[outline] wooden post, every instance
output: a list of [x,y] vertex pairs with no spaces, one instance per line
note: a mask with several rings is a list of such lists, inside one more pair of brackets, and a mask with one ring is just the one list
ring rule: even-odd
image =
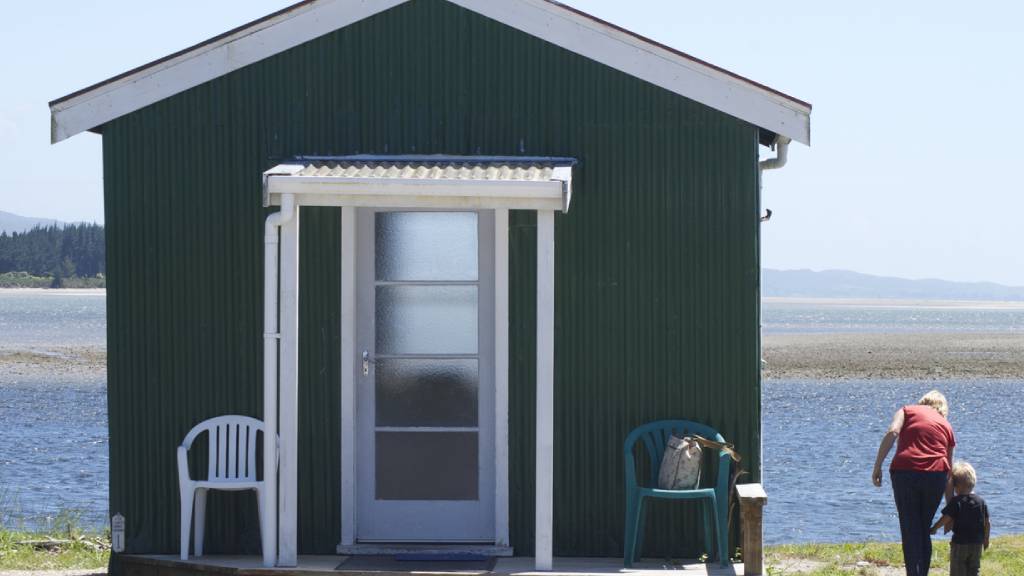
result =
[[763,575],[763,537],[762,528],[763,508],[767,502],[767,496],[761,484],[740,484],[735,487],[740,506],[742,535],[742,556],[744,564],[744,576]]

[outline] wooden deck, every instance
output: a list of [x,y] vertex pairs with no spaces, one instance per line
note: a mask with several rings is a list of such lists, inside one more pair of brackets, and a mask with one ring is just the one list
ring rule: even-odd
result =
[[552,572],[537,572],[533,570],[533,559],[528,557],[500,558],[492,572],[468,571],[437,572],[338,570],[338,566],[346,556],[299,556],[299,566],[291,568],[263,568],[260,556],[207,556],[182,562],[176,555],[127,555],[122,558],[125,576],[194,576],[198,575],[265,576],[321,576],[327,572],[348,576],[409,576],[413,574],[448,574],[462,576],[489,574],[500,576],[600,576],[617,575],[640,576],[663,576],[670,572],[685,576],[743,576],[743,565],[738,563],[724,568],[716,564],[708,565],[693,561],[683,561],[671,564],[646,560],[629,569],[624,569],[621,558],[556,558]]

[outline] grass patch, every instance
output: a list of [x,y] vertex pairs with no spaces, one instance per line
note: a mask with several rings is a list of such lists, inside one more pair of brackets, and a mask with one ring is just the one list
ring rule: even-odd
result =
[[0,570],[66,570],[70,569],[87,570],[93,569],[106,570],[110,553],[109,534],[90,533],[81,531],[78,527],[78,515],[72,511],[61,512],[50,523],[51,529],[39,532],[0,529]]
[[24,272],[7,272],[0,274],[0,288],[74,288],[78,289],[89,288],[105,288],[105,277],[101,275],[90,277],[68,276],[70,277],[37,276]]
[[52,277],[36,276],[32,275],[26,272],[8,272],[0,274],[0,287],[5,288],[48,288],[52,285],[53,281]]
[[[899,543],[883,543],[868,542],[860,543],[787,545],[768,548],[765,554],[766,574],[773,576],[800,574],[811,576],[868,576],[896,574],[903,574],[902,550]],[[983,556],[981,572],[987,576],[1018,576],[1024,574],[1024,535],[994,537],[990,547]],[[948,575],[949,557],[949,544],[945,541],[935,541],[931,574]]]

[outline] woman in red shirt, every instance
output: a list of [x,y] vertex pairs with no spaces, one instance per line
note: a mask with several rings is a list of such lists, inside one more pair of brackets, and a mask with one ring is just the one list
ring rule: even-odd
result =
[[907,576],[927,576],[932,552],[930,526],[944,493],[948,502],[952,496],[952,486],[949,475],[952,466],[955,441],[953,430],[946,418],[948,411],[947,399],[938,391],[931,391],[919,400],[918,405],[908,405],[897,411],[888,430],[879,447],[872,475],[873,483],[880,488],[882,484],[882,463],[897,440],[897,450],[890,466],[890,474],[901,527],[903,552]]

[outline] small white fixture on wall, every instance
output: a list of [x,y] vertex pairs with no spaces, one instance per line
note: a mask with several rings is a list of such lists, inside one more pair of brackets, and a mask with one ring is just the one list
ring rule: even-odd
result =
[[119,513],[111,517],[111,548],[114,553],[123,553],[125,546],[125,517]]

